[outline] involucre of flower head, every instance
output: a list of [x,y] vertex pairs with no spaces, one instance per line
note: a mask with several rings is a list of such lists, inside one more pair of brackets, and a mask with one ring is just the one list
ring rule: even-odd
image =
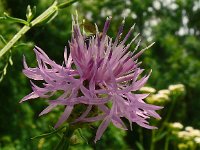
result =
[[[81,31],[78,22],[78,16],[73,22],[72,40],[69,42],[70,52],[69,56],[67,56],[67,50],[64,51],[64,64],[60,65],[51,60],[43,50],[36,46],[34,50],[37,58],[38,66],[34,68],[28,67],[24,58],[24,74],[29,78],[33,80],[41,80],[44,86],[40,87],[31,82],[33,92],[23,98],[21,102],[31,99],[39,98],[37,97],[48,99],[49,106],[39,114],[42,115],[49,113],[54,108],[59,105],[65,106],[65,110],[54,127],[57,128],[67,120],[76,105],[82,105],[83,107],[87,106],[86,110],[80,115],[74,119],[73,123],[78,122],[91,122],[102,121],[96,133],[95,141],[99,140],[109,124],[112,123],[117,127],[126,130],[128,129],[121,118],[126,118],[130,121],[131,130],[133,122],[143,127],[150,129],[153,129],[157,127],[150,126],[147,120],[151,117],[160,119],[160,115],[155,112],[163,107],[147,104],[142,100],[148,96],[148,94],[135,94],[134,92],[139,90],[147,81],[150,75],[150,73],[139,79],[138,78],[144,70],[139,68],[138,57],[147,49],[152,45],[149,46],[136,53],[131,53],[129,49],[131,44],[135,41],[136,37],[129,44],[125,45],[125,43],[132,33],[134,27],[131,28],[123,40],[119,41],[121,35],[123,31],[124,21],[120,27],[115,40],[106,35],[112,19],[107,18],[101,36],[98,31],[98,27],[96,26],[97,33],[95,37],[91,37],[87,43],[84,40],[88,38]],[[58,91],[64,91],[58,98],[54,99],[50,98]],[[96,116],[90,115],[93,108],[98,109],[98,113]],[[139,44],[136,47],[137,50]]]

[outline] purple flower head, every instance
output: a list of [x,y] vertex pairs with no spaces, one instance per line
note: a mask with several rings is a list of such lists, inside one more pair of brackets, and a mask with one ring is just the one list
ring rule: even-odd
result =
[[[151,117],[160,118],[160,116],[155,112],[163,107],[147,104],[142,100],[148,96],[148,94],[135,94],[147,81],[151,73],[139,79],[138,78],[144,70],[138,67],[140,64],[137,60],[142,53],[151,46],[151,45],[142,50],[137,53],[129,51],[129,47],[135,40],[139,34],[126,46],[125,43],[131,34],[134,27],[134,25],[129,31],[123,40],[119,41],[121,35],[123,31],[124,21],[120,27],[115,40],[114,40],[106,34],[109,27],[111,19],[107,18],[101,36],[98,31],[98,27],[96,26],[97,31],[96,36],[90,38],[87,44],[85,40],[87,36],[82,33],[79,26],[77,17],[75,21],[73,18],[73,32],[71,42],[69,42],[70,52],[68,57],[66,47],[64,53],[64,65],[59,65],[50,59],[39,47],[35,47],[34,49],[39,67],[33,68],[28,67],[24,58],[24,74],[29,78],[35,80],[41,80],[44,86],[40,87],[31,82],[33,92],[23,98],[21,102],[39,97],[48,99],[49,106],[39,114],[42,115],[49,113],[54,108],[59,105],[63,105],[65,109],[55,126],[56,129],[58,127],[67,120],[76,105],[80,105],[86,108],[80,115],[74,118],[73,123],[78,122],[91,122],[102,121],[96,133],[95,141],[99,140],[109,124],[112,122],[116,127],[126,130],[128,130],[121,117],[129,119],[131,130],[133,122],[143,127],[150,129],[153,129],[157,127],[150,126],[147,120]],[[58,98],[52,100],[52,96],[58,91],[64,91]],[[91,110],[97,110],[95,114],[91,115]],[[140,41],[139,41],[134,50],[138,49]]]

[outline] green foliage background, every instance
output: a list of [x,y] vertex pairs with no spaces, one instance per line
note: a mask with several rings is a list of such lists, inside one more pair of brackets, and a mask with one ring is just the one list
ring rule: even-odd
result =
[[[30,101],[23,104],[19,104],[20,99],[31,91],[29,81],[22,73],[22,57],[25,55],[30,66],[35,66],[36,64],[34,53],[32,49],[34,45],[41,47],[52,59],[61,64],[63,59],[63,49],[70,39],[71,31],[71,15],[77,10],[81,18],[85,18],[91,22],[96,22],[102,30],[107,15],[113,15],[109,36],[115,37],[118,28],[124,16],[126,15],[125,34],[133,24],[136,23],[136,29],[134,34],[141,33],[142,44],[141,48],[146,46],[153,41],[157,43],[139,59],[143,62],[143,66],[148,72],[151,68],[153,72],[148,85],[157,89],[157,90],[166,88],[171,84],[183,83],[186,88],[186,94],[184,98],[176,104],[176,109],[172,111],[173,116],[170,121],[178,121],[182,123],[186,126],[189,125],[200,129],[200,97],[200,59],[199,61],[200,53],[200,23],[199,19],[200,11],[199,0],[170,0],[166,1],[162,0],[126,0],[82,0],[82,1],[60,11],[57,17],[51,22],[45,25],[36,27],[27,33],[19,43],[26,43],[26,45],[18,46],[12,49],[12,59],[14,64],[8,66],[6,75],[0,85],[0,149],[7,150],[15,149],[19,150],[46,149],[51,149],[53,145],[57,142],[57,138],[52,138],[36,140],[30,140],[30,138],[49,131],[49,125],[53,126],[56,122],[57,116],[53,113],[44,117],[38,117],[39,112],[47,105],[43,100]],[[83,130],[83,134],[89,139],[89,145],[82,141],[82,144],[76,148],[78,149],[132,149],[136,147],[136,143],[141,133],[148,138],[151,131],[134,126],[134,132],[126,132],[120,131],[111,126],[105,134],[100,142],[94,145],[93,141],[96,129]],[[0,16],[3,16],[3,12],[7,12],[12,16],[25,19],[26,5],[37,6],[37,14],[41,13],[54,1],[50,0],[0,0]],[[0,22],[0,33],[8,42],[22,26],[8,22]],[[4,66],[10,54],[8,54],[0,60],[0,68]],[[163,111],[167,113],[169,107],[167,104]],[[0,49],[5,45],[0,41]],[[132,49],[136,46],[133,43]],[[143,142],[148,143],[148,139]]]

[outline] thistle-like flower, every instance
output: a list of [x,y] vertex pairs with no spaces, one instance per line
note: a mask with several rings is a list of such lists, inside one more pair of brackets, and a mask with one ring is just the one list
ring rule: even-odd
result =
[[[54,108],[59,105],[65,106],[65,110],[54,127],[56,128],[66,121],[74,109],[75,105],[82,105],[83,108],[87,107],[82,113],[74,119],[73,123],[78,122],[91,122],[102,121],[96,133],[95,142],[100,139],[109,124],[112,122],[116,127],[127,130],[126,126],[122,120],[123,117],[129,119],[131,130],[133,122],[143,127],[150,129],[153,129],[157,127],[150,126],[147,120],[151,117],[160,118],[156,111],[163,107],[147,104],[142,100],[148,96],[148,94],[135,94],[134,92],[139,90],[145,84],[149,77],[150,73],[147,75],[139,79],[138,78],[143,71],[139,66],[138,58],[145,50],[149,48],[152,44],[144,49],[135,54],[135,50],[138,49],[140,41],[139,41],[133,53],[129,51],[130,46],[135,40],[139,34],[126,46],[125,43],[131,34],[135,26],[133,26],[122,41],[119,41],[121,35],[123,31],[124,20],[118,31],[117,36],[114,41],[107,34],[111,19],[107,17],[101,37],[96,25],[96,36],[90,38],[87,44],[85,41],[86,37],[81,31],[79,26],[77,17],[73,22],[73,30],[71,42],[69,42],[70,52],[68,57],[67,49],[65,47],[64,56],[64,61],[63,65],[59,65],[50,59],[39,47],[35,47],[34,49],[39,67],[33,68],[28,67],[24,58],[24,74],[29,78],[35,80],[40,80],[44,83],[42,88],[31,82],[33,92],[23,98],[21,102],[39,97],[48,99],[49,106],[40,113],[42,115],[49,113]],[[51,97],[58,91],[64,91],[57,99],[52,100]],[[91,110],[95,110],[99,113],[91,114]]]

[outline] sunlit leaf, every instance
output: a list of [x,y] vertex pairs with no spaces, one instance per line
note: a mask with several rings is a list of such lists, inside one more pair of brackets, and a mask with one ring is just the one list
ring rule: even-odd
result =
[[30,26],[28,25],[30,24],[26,21],[22,19],[17,18],[9,16],[8,14],[4,12],[4,17],[5,15],[6,20],[16,23],[20,23],[26,25]]
[[57,5],[57,7],[60,9],[62,9],[67,7],[78,1],[79,0],[70,0],[68,1]]

